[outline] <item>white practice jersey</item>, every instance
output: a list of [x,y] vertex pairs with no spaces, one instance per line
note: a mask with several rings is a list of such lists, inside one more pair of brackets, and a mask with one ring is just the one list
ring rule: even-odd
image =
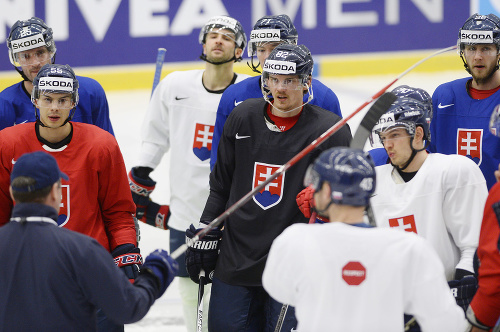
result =
[[[140,156],[137,166],[156,168],[164,155],[170,148],[170,209],[171,215],[168,223],[169,227],[177,230],[184,231],[193,223],[197,225],[209,194],[210,153],[217,108],[223,91],[215,92],[210,92],[206,90],[202,83],[203,70],[191,70],[174,72],[168,75],[159,83],[152,96],[142,128],[142,144]],[[238,73],[235,83],[250,76]]]
[[376,167],[377,188],[372,198],[371,202],[377,225],[381,227],[392,227],[409,232],[413,232],[427,239],[436,251],[444,266],[447,280],[453,280],[456,267],[473,272],[473,256],[478,244],[481,223],[485,201],[488,193],[485,180],[478,166],[473,161],[463,156],[434,153],[428,155],[422,166],[410,182],[405,183],[392,165],[388,164]]
[[322,224],[295,224],[289,227],[273,242],[263,275],[263,286],[275,300],[294,306],[298,324],[297,331],[358,331],[391,332],[404,330],[404,313],[414,315],[423,331],[465,332],[467,325],[462,309],[456,304],[444,276],[443,265],[426,240],[415,235],[389,229],[357,227],[338,222]]

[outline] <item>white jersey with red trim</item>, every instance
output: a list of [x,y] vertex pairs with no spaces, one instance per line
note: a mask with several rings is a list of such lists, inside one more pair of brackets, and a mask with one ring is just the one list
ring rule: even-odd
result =
[[[213,132],[217,109],[223,90],[217,91],[209,91],[203,86],[202,79],[204,70],[175,71],[165,77],[156,88],[150,101],[142,127],[142,143],[140,155],[137,165],[156,168],[164,155],[170,148],[170,210],[171,214],[168,224],[170,228],[183,231],[187,229],[191,223],[197,224],[206,202],[209,192],[210,156]],[[238,74],[234,84],[250,76]]]
[[389,164],[376,167],[377,183],[377,188],[372,198],[371,202],[377,225],[381,227],[393,227],[408,232],[413,232],[427,239],[436,251],[445,268],[447,280],[453,280],[456,268],[473,271],[473,256],[478,243],[484,205],[488,193],[485,180],[478,166],[473,161],[463,156],[434,153],[428,155],[422,166],[411,180],[405,183],[393,166]]
[[339,222],[324,224],[295,224],[289,227],[273,242],[262,278],[264,288],[276,300],[294,306],[298,324],[297,331],[372,331],[376,332],[403,331],[404,323],[404,313],[415,315],[423,331],[445,331],[454,332],[465,331],[467,324],[462,309],[457,306],[444,277],[443,265],[426,240],[414,235],[383,228],[356,227]]

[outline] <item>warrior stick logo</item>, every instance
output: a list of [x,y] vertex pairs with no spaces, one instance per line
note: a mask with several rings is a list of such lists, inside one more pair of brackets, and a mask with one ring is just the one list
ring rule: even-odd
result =
[[[284,179],[286,175],[282,174],[269,183],[253,197],[254,202],[264,210],[266,210],[276,205],[281,201],[283,195]],[[283,165],[275,165],[256,162],[254,166],[253,181],[252,188],[255,188],[261,184],[265,181]]]
[[202,161],[204,161],[210,158],[214,128],[215,126],[196,123],[194,136],[193,147],[193,152],[196,156],[198,158]]
[[471,159],[479,166],[482,161],[482,143],[483,129],[471,129],[457,128],[457,154],[465,156]]
[[493,31],[489,31],[467,30],[461,30],[460,33],[460,42],[463,43],[484,43],[488,44],[493,43]]

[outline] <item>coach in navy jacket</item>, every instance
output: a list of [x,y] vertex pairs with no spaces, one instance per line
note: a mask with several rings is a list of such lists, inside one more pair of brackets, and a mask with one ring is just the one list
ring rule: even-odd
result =
[[54,158],[47,153],[39,151],[21,156],[15,163],[11,177],[10,191],[16,204],[9,223],[0,228],[0,260],[2,264],[0,271],[0,331],[96,331],[96,308],[101,308],[109,318],[118,323],[132,323],[144,317],[155,300],[162,295],[172,280],[177,270],[177,263],[164,251],[158,250],[150,254],[146,259],[139,276],[132,285],[123,272],[114,264],[112,256],[95,240],[89,237],[57,226],[56,222],[61,198],[61,178],[67,179],[66,175],[60,171]]

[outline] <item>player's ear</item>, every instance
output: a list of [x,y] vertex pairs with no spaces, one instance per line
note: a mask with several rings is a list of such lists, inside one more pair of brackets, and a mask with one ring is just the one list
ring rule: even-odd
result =
[[237,59],[241,57],[243,52],[243,49],[242,49],[238,47],[236,47],[235,50],[235,58]]

